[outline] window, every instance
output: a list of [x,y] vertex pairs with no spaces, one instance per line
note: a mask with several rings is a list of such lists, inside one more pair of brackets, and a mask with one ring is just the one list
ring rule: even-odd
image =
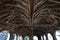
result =
[[33,36],[33,40],[38,40],[38,37],[37,36]]
[[16,39],[17,40],[23,40],[22,36],[20,36],[18,35]]
[[12,34],[11,39],[12,40],[16,40],[17,37],[16,34]]
[[46,40],[46,36],[44,34],[44,40]]
[[41,35],[41,40],[43,40],[43,37]]
[[55,34],[56,35],[56,39],[59,40],[60,40],[60,30],[57,30]]
[[22,36],[19,36],[19,40],[23,40]]
[[29,40],[29,36],[25,36],[24,39],[25,40]]
[[51,34],[49,32],[48,34],[47,37],[48,35],[48,40],[53,40],[53,38]]
[[9,34],[7,30],[3,30],[5,31],[0,32],[0,40],[9,40]]
[[17,40],[21,40],[19,38],[19,34],[17,37]]

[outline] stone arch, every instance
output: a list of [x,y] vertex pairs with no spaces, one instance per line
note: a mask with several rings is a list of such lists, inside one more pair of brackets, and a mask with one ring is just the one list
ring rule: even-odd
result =
[[48,40],[53,40],[53,36],[49,33],[46,35],[48,36]]

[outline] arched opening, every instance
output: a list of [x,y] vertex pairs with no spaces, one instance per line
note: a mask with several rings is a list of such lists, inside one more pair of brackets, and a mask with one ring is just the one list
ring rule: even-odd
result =
[[29,40],[29,36],[25,36],[24,39],[25,40]]
[[17,38],[16,34],[12,34],[11,39],[12,40],[16,40]]
[[44,40],[46,40],[46,36],[44,34]]
[[3,30],[5,31],[0,32],[0,40],[9,40],[10,36],[9,32],[7,30]]
[[41,40],[43,40],[43,37],[41,35]]
[[19,36],[19,40],[23,40],[23,37],[21,36]]
[[53,40],[53,38],[51,34],[49,33],[46,35],[48,36],[48,40]]
[[17,40],[21,40],[19,38],[19,34],[17,37]]
[[37,36],[33,36],[33,40],[38,40],[38,37]]
[[57,40],[60,40],[60,30],[57,30],[55,34]]

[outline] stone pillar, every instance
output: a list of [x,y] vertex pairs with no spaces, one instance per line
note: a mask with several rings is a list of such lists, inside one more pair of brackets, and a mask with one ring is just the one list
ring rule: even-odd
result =
[[38,35],[38,40],[41,40],[41,35]]
[[10,39],[8,40],[11,40],[12,33],[11,35],[10,33]]
[[55,35],[55,31],[51,33],[53,37],[53,40],[57,40]]
[[10,34],[10,39],[8,40],[11,40],[12,32],[13,31],[8,30]]
[[29,40],[33,40],[33,36],[31,35],[30,34]]
[[44,35],[43,36],[42,35],[43,39],[44,40]]
[[46,40],[48,40],[48,37],[46,33]]
[[41,40],[41,36],[40,37],[39,35],[38,40]]
[[33,30],[31,30],[30,33],[30,40],[33,40]]

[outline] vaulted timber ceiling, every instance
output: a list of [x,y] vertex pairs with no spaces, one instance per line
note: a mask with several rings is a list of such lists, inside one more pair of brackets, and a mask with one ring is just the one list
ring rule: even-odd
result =
[[[49,31],[49,29],[53,29],[54,27],[54,29],[58,27],[60,27],[60,1],[58,0],[0,0],[0,25],[4,26],[2,25],[10,27],[11,26],[13,28],[20,28],[21,26],[25,26],[29,28],[31,28],[34,29],[32,28],[37,29],[35,28],[44,29],[45,31],[46,27]],[[6,28],[6,27],[5,26],[5,28]]]

